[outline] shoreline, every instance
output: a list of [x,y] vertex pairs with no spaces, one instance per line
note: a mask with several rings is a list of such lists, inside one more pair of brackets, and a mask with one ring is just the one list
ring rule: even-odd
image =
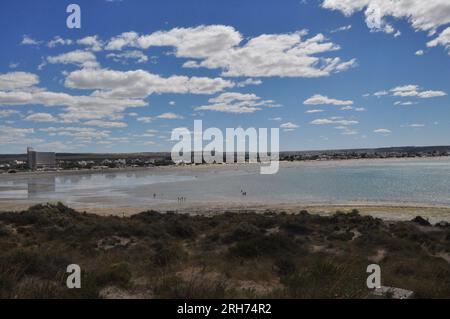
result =
[[[150,210],[165,212],[171,211],[179,213],[208,215],[222,213],[228,211],[237,211],[241,212],[250,211],[261,212],[268,211],[292,213],[302,210],[308,210],[314,213],[325,214],[339,210],[350,211],[357,208],[362,214],[375,216],[387,220],[403,220],[410,219],[418,215],[438,221],[443,220],[450,221],[450,206],[424,202],[391,202],[387,201],[373,202],[363,201],[319,202],[279,202],[273,201],[257,202],[198,200],[179,203],[175,200],[165,200],[147,204],[132,203],[116,201],[113,203],[100,196],[97,202],[86,203],[63,201],[67,205],[78,210],[101,215],[108,215],[127,216]],[[261,163],[252,163],[240,164],[213,164],[174,166],[160,166],[145,168],[121,168],[101,170],[87,170],[44,172],[27,172],[12,174],[0,174],[0,179],[9,182],[21,181],[30,178],[39,178],[63,176],[91,175],[95,174],[136,173],[142,172],[154,175],[191,175],[205,176],[222,172],[232,171],[238,168],[245,172],[253,172],[259,169]],[[305,167],[328,167],[378,165],[389,163],[399,164],[426,161],[440,162],[450,160],[450,157],[428,157],[426,158],[397,158],[375,159],[361,159],[318,161],[286,161],[280,162],[280,168]],[[30,206],[41,203],[53,202],[57,200],[33,199],[0,199],[0,211],[20,211],[28,209]]]
[[[56,176],[77,175],[87,175],[98,174],[119,173],[136,172],[145,171],[158,173],[170,171],[177,172],[184,172],[182,171],[193,172],[202,171],[210,169],[229,169],[240,168],[257,169],[263,166],[268,166],[263,163],[232,163],[230,164],[225,163],[221,164],[208,164],[194,165],[196,164],[182,165],[154,166],[148,167],[127,167],[123,168],[93,169],[67,170],[51,171],[33,171],[10,173],[0,173],[0,179],[36,177]],[[437,157],[391,158],[350,159],[322,160],[288,161],[280,161],[280,168],[293,167],[303,167],[318,166],[329,167],[353,165],[376,164],[386,162],[411,162],[427,160],[428,161],[441,161],[450,160],[450,156],[435,156]]]
[[[268,212],[294,214],[302,210],[306,210],[311,213],[325,216],[334,214],[337,211],[349,212],[356,208],[362,215],[368,215],[388,221],[406,221],[420,215],[434,223],[441,221],[445,221],[450,222],[450,207],[426,204],[408,203],[389,203],[385,202],[381,203],[365,202],[357,203],[353,202],[343,203],[248,203],[237,203],[233,204],[221,202],[194,202],[189,204],[179,205],[170,203],[151,205],[139,207],[127,206],[118,207],[94,206],[66,203],[64,204],[76,210],[95,214],[101,216],[116,216],[125,217],[152,210],[164,213],[172,212],[179,214],[212,216],[222,214],[227,212],[244,213],[252,212],[261,213]],[[0,212],[12,211],[17,212],[23,211],[34,205],[40,204],[55,203],[53,202],[18,203],[12,202],[1,202]]]

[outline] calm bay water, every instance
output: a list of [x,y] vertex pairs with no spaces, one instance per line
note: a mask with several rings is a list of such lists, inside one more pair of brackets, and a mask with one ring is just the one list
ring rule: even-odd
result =
[[[349,162],[337,165],[332,164],[313,164],[282,167],[277,175],[259,175],[259,169],[243,166],[236,169],[209,168],[205,169],[179,168],[130,172],[100,173],[73,175],[22,177],[0,175],[0,209],[2,201],[28,201],[33,202],[58,200],[68,203],[107,206],[142,206],[165,202],[177,202],[178,197],[186,197],[188,201],[203,202],[222,202],[325,203],[370,202],[400,202],[450,206],[450,160],[426,160]],[[247,192],[247,196],[241,196],[241,190]]]

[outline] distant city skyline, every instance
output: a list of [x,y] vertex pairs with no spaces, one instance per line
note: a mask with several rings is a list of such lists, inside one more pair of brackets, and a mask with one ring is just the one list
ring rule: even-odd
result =
[[195,118],[203,120],[204,127],[280,128],[280,151],[370,148],[404,146],[450,145],[450,2],[445,0],[351,1],[347,0],[293,1],[180,1],[148,2],[133,0],[112,1],[108,0],[80,1],[82,29],[67,29],[66,24],[68,1],[4,1],[0,6],[0,36],[3,42],[0,57],[0,153],[23,153],[28,145],[40,151],[121,153],[170,151],[174,142],[169,141],[172,129],[181,127],[193,128]]

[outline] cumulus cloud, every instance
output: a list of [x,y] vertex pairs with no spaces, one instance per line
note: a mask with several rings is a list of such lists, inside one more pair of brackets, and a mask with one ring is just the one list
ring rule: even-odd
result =
[[86,68],[95,68],[99,67],[99,63],[97,61],[96,56],[92,52],[80,50],[77,50],[65,53],[55,56],[51,56],[47,57],[47,62],[51,64],[72,64]]
[[418,85],[406,85],[402,86],[399,86],[391,89],[390,91],[394,96],[405,97],[410,97],[429,98],[446,96],[447,94],[446,93],[442,91],[426,90],[424,91],[420,89]]
[[140,35],[134,31],[124,33],[111,39],[106,46],[106,50],[121,50],[127,47],[146,49],[153,47],[173,47],[175,56],[182,58],[196,59],[187,61],[183,66],[187,68],[196,68],[221,69],[223,76],[269,77],[273,76],[286,77],[316,77],[327,76],[335,72],[340,72],[356,66],[356,60],[343,61],[338,57],[319,57],[318,55],[339,50],[339,46],[330,41],[322,34],[318,34],[309,38],[305,37],[309,33],[305,30],[284,34],[263,34],[244,41],[244,37],[231,26],[217,25],[202,26],[187,28],[176,28],[166,31],[158,31],[148,35]]
[[234,86],[234,82],[220,78],[176,76],[171,76],[167,78],[142,70],[126,71],[121,71],[101,69],[84,69],[71,72],[66,78],[65,83],[66,87],[81,89],[98,89],[93,95],[101,97],[132,98],[143,98],[153,93],[181,93],[204,94],[212,94]]
[[29,135],[35,134],[34,128],[17,128],[9,126],[0,125],[0,144],[13,144],[15,145],[20,144],[37,143],[43,141],[40,139],[36,139]]
[[359,122],[355,120],[351,120],[336,118],[324,118],[322,119],[316,119],[310,122],[310,124],[315,125],[343,125],[341,126],[355,125],[359,123]]
[[251,85],[258,85],[262,84],[262,81],[260,80],[249,78],[245,80],[237,83],[236,86],[239,87],[245,87]]
[[439,45],[444,46],[450,56],[450,27],[448,27],[440,33],[439,36],[432,40],[427,43],[427,46],[430,47],[434,47]]
[[131,107],[139,107],[146,106],[148,103],[140,99],[105,97],[101,97],[90,95],[72,95],[64,93],[53,92],[30,86],[38,83],[38,77],[28,74],[13,74],[9,73],[0,75],[0,87],[3,89],[15,89],[7,91],[0,91],[0,105],[41,105],[49,107],[54,107],[58,106],[65,107],[64,112],[58,115],[63,121],[70,122],[76,122],[82,119],[94,119],[111,118]]
[[304,113],[311,114],[324,112],[324,110],[322,109],[312,109],[308,110]]
[[388,134],[392,133],[392,131],[388,129],[384,128],[382,128],[374,130],[374,133],[386,135],[390,135]]
[[285,131],[290,131],[295,129],[299,127],[298,125],[291,122],[286,122],[288,123],[284,123],[280,125],[280,129],[281,128]]
[[35,74],[24,72],[9,72],[11,73],[0,74],[0,90],[8,91],[10,90],[23,89],[31,87],[39,83],[39,77]]
[[94,128],[88,127],[81,127],[65,126],[63,127],[51,127],[39,129],[39,131],[45,132],[50,136],[66,136],[73,137],[77,141],[81,141],[88,142],[93,139],[97,140],[107,138],[110,136],[110,131],[103,130],[101,131]]
[[385,90],[380,91],[376,92],[373,94],[373,95],[377,97],[385,96],[389,94],[389,92]]
[[[393,25],[387,22],[387,18],[391,17],[395,19],[406,19],[415,31],[427,31],[429,35],[435,34],[438,28],[450,23],[450,2],[447,0],[435,0],[431,1],[417,0],[324,0],[322,3],[322,8],[341,11],[344,15],[349,16],[359,11],[364,11],[366,23],[371,31],[380,31],[393,34],[396,36],[400,35],[400,31],[396,30]],[[449,45],[450,43],[450,26],[436,38],[428,42],[428,47],[434,47],[438,45],[445,46],[450,55]]]
[[273,107],[275,105],[273,100],[263,100],[255,94],[244,94],[236,92],[225,92],[214,98],[209,99],[209,105],[199,106],[195,108],[195,110],[202,111],[213,111],[229,113],[253,113],[257,111],[261,110],[261,107]]
[[157,116],[158,119],[183,119],[183,116],[176,114],[175,113],[167,112],[168,113],[164,113]]
[[87,46],[90,50],[95,51],[101,51],[103,46],[103,44],[101,40],[95,35],[96,36],[88,36],[81,39],[77,40],[77,44],[85,46]]
[[21,42],[22,45],[37,45],[41,44],[41,42],[36,40],[31,37],[27,35],[24,35]]
[[153,121],[153,117],[139,117],[135,119],[139,122],[148,123],[149,123]]
[[55,122],[57,119],[52,115],[48,113],[32,113],[25,118],[26,121],[41,122]]
[[308,105],[339,105],[337,106],[346,105],[352,105],[354,101],[348,100],[341,100],[329,98],[327,96],[319,95],[321,94],[316,94],[304,101],[303,104]]
[[390,33],[394,32],[393,27],[385,21],[385,17],[391,17],[399,19],[404,18],[408,21],[415,30],[426,31],[434,31],[440,26],[450,23],[450,2],[446,0],[435,0],[431,1],[415,0],[325,0],[321,3],[323,8],[340,11],[347,16],[349,16],[358,11],[364,11],[368,27],[374,30],[381,30]]
[[67,45],[71,45],[75,42],[73,40],[69,39],[65,39],[59,36],[55,36],[52,40],[50,40],[47,44],[48,47],[53,48],[60,45],[62,46]]
[[101,127],[102,128],[124,128],[128,127],[127,123],[123,122],[110,121],[96,120],[91,120],[83,123],[84,125]]
[[123,63],[121,64],[126,64],[130,61],[134,61],[137,63],[144,63],[148,61],[148,57],[141,51],[137,50],[131,50],[133,51],[128,51],[117,53],[111,53],[107,54],[107,58],[109,58],[116,62]]

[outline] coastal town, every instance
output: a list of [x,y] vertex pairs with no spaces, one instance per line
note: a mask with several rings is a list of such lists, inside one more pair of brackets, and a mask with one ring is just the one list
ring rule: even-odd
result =
[[[125,168],[138,168],[158,166],[179,165],[189,165],[189,163],[176,163],[172,161],[170,152],[152,153],[96,154],[77,154],[46,152],[38,152],[31,148],[27,148],[27,154],[22,154],[0,155],[0,174],[33,171],[87,170],[103,170]],[[395,147],[389,148],[367,149],[335,150],[313,151],[290,151],[280,152],[279,157],[279,161],[321,161],[367,159],[412,158],[446,157],[450,155],[450,146],[433,146],[429,147]],[[248,160],[248,153],[246,157]]]

